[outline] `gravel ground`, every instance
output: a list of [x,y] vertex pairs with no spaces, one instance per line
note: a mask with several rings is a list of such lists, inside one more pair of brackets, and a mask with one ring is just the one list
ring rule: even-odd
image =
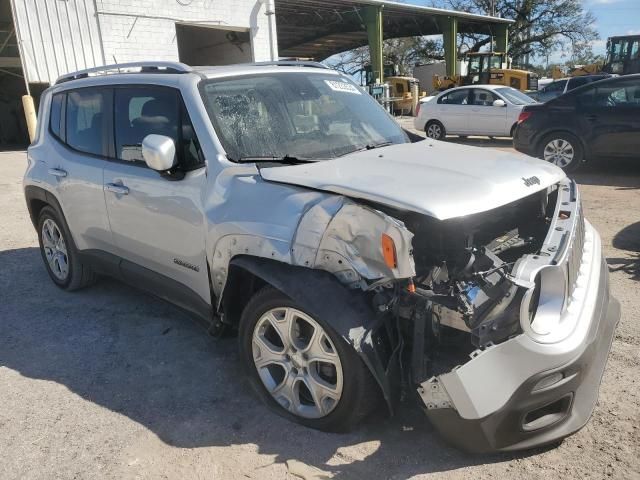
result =
[[[108,279],[90,289],[70,294],[58,290],[48,278],[37,248],[37,239],[26,209],[20,184],[26,161],[23,152],[0,152],[0,332],[0,479],[144,478],[156,479],[233,479],[238,478],[283,479],[306,466],[322,470],[327,478],[349,479],[462,478],[640,478],[639,382],[640,342],[638,283],[640,276],[640,164],[616,164],[579,174],[587,215],[600,232],[612,275],[612,292],[621,300],[623,311],[594,416],[584,429],[555,448],[505,455],[466,455],[445,445],[417,408],[406,407],[398,418],[387,419],[382,412],[353,433],[341,435],[319,433],[292,424],[276,416],[258,403],[241,377],[235,339],[210,339],[181,310]],[[507,149],[510,143],[470,140],[465,142]]]

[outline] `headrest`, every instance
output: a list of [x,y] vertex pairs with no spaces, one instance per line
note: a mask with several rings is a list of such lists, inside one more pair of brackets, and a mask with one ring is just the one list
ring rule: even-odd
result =
[[166,111],[164,103],[160,100],[155,99],[147,102],[143,105],[141,112],[141,117],[154,117],[159,116],[166,117]]

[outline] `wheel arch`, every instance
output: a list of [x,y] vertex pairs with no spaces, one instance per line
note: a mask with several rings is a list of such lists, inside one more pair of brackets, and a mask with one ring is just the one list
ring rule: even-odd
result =
[[37,228],[38,220],[41,211],[44,207],[49,206],[53,208],[62,218],[62,220],[66,222],[65,216],[61,206],[56,197],[49,191],[43,188],[31,185],[25,186],[25,197],[30,217],[33,225]]
[[221,300],[225,323],[238,325],[240,316],[250,297],[262,287],[268,285],[280,291],[289,297],[309,314],[326,322],[357,352],[375,379],[392,413],[399,396],[399,363],[396,355],[390,355],[372,340],[372,334],[384,321],[384,315],[374,311],[364,292],[349,288],[343,284],[332,274],[325,271],[291,265],[260,257],[242,255],[234,257],[230,263],[230,276]]

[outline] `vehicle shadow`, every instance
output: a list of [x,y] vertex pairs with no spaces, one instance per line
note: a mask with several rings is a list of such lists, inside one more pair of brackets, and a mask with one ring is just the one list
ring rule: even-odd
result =
[[608,258],[607,262],[611,271],[622,271],[626,273],[634,280],[640,280],[640,221],[626,227],[616,234],[612,242],[614,248],[630,252],[631,257]]
[[[0,252],[0,288],[4,295],[0,307],[0,365],[18,372],[25,377],[52,381],[65,386],[84,399],[123,415],[147,428],[168,445],[186,449],[211,446],[257,444],[260,453],[274,456],[275,463],[296,460],[333,474],[333,478],[354,479],[380,478],[380,473],[398,479],[431,472],[442,472],[473,465],[499,462],[541,453],[538,449],[521,454],[469,455],[447,446],[435,432],[417,406],[407,405],[398,416],[389,419],[382,409],[361,427],[348,434],[327,434],[295,425],[268,411],[251,392],[243,374],[234,338],[217,340],[207,336],[199,325],[173,306],[105,278],[92,288],[73,293],[62,292],[49,281],[37,248],[25,248]],[[344,450],[367,443],[364,454],[356,456]]]
[[577,172],[571,176],[580,184],[584,185],[605,186],[610,186],[615,187],[619,190],[635,190],[640,189],[640,161],[637,160],[617,159],[616,160],[598,161],[584,166]]

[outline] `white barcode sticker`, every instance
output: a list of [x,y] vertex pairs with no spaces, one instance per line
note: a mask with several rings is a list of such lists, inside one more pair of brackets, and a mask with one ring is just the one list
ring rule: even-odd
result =
[[350,83],[346,82],[327,80],[325,82],[332,90],[345,93],[349,93],[356,94],[360,95],[362,92],[354,85]]

